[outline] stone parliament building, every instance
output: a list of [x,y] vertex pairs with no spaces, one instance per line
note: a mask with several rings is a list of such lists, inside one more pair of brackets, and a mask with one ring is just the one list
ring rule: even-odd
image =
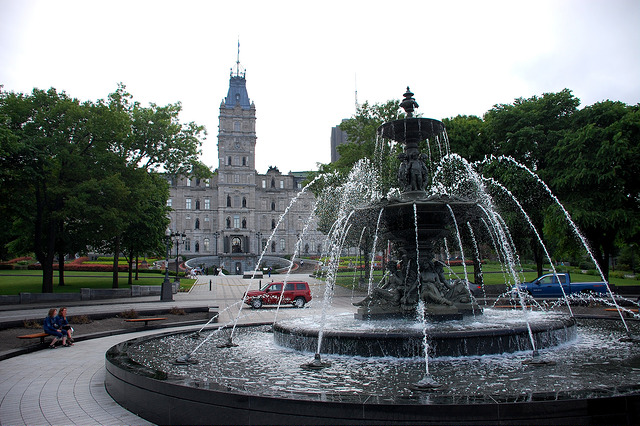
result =
[[[294,254],[299,238],[298,256],[320,255],[325,236],[318,231],[313,213],[315,198],[311,192],[305,192],[299,196],[308,172],[292,172],[283,175],[276,167],[270,167],[266,174],[259,174],[255,169],[256,123],[256,106],[250,101],[246,87],[246,72],[242,71],[238,60],[236,71],[231,71],[228,92],[220,105],[218,143],[219,166],[212,179],[183,178],[170,179],[170,194],[167,206],[171,207],[169,228],[174,232],[187,234],[179,249],[180,255],[188,259],[197,258],[197,265],[220,266],[232,274],[242,274],[255,269],[260,255],[266,248],[264,261],[285,266],[284,262],[274,259]],[[297,195],[297,201],[291,204]]]

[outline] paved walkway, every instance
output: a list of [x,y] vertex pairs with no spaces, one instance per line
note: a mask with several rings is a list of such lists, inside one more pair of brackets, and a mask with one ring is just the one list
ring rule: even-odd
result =
[[[82,341],[78,342],[71,348],[45,349],[32,353],[0,361],[0,425],[149,425],[150,423],[119,406],[107,393],[104,386],[105,369],[104,364],[105,353],[108,348],[122,341],[159,332],[154,330]],[[220,313],[219,324],[231,322],[238,316],[242,294],[250,287],[255,290],[258,286],[258,281],[245,280],[238,276],[201,276],[190,293],[176,293],[173,302],[160,302],[153,298],[120,300],[116,303],[93,303],[73,307],[73,313],[77,315],[139,308],[142,304],[146,308],[173,306],[219,306]],[[320,309],[324,293],[324,284],[305,275],[292,275],[289,279],[300,279],[310,282],[313,300],[304,310],[285,306],[280,308],[270,307],[254,310],[244,305],[239,322],[245,323],[273,321],[275,317],[282,318],[304,315]],[[331,303],[336,308],[352,308],[351,302],[362,298],[338,287]],[[0,319],[30,317],[37,311],[36,319],[42,316],[42,307],[16,309],[0,311]],[[282,275],[260,280],[261,283],[282,279]],[[194,329],[190,327],[177,327],[171,330]]]

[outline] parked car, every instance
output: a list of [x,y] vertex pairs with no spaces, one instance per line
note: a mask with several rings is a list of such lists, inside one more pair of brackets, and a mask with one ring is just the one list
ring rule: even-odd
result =
[[534,297],[563,297],[563,291],[567,295],[577,293],[592,293],[607,294],[607,285],[603,282],[572,282],[569,273],[558,273],[556,274],[550,273],[537,278],[531,282],[526,282],[519,285],[520,289],[528,293]]
[[[259,309],[264,305],[291,304],[296,307],[301,308],[312,299],[310,289],[308,283],[303,281],[289,281],[285,283],[281,282],[274,282],[268,283],[259,290],[248,291],[243,298],[243,302],[255,309]],[[284,286],[284,292],[282,291]]]

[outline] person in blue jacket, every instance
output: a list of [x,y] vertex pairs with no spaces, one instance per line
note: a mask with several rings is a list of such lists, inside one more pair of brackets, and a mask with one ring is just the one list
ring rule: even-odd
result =
[[55,321],[60,328],[63,333],[67,333],[67,346],[73,346],[73,337],[72,339],[73,328],[71,327],[67,318],[67,307],[61,307],[58,312],[58,314]]
[[55,344],[57,343],[58,339],[62,339],[62,346],[68,346],[66,341],[67,335],[65,331],[64,334],[60,326],[56,322],[56,317],[57,309],[53,308],[49,310],[48,315],[44,320],[43,324],[43,328],[44,332],[48,334],[53,336],[54,338],[49,347],[51,350],[56,348]]

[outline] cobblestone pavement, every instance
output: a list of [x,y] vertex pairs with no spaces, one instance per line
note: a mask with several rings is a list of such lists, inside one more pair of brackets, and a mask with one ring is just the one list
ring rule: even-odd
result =
[[[107,393],[104,386],[105,371],[104,360],[108,348],[122,341],[159,332],[151,330],[76,342],[71,348],[46,349],[0,361],[0,425],[149,425],[150,423],[119,406]],[[168,303],[175,307],[203,306],[218,307],[220,325],[232,322],[240,315],[239,323],[270,322],[276,318],[284,318],[317,313],[324,295],[324,283],[304,275],[293,275],[289,278],[308,281],[311,287],[313,299],[304,309],[297,309],[289,306],[277,307],[265,307],[255,310],[239,303],[243,293],[249,288],[254,289],[268,281],[276,281],[284,277],[275,275],[261,280],[247,280],[237,276],[201,276],[190,292],[175,294],[173,302],[158,302],[157,298],[128,299],[113,303],[87,304],[73,307],[76,315],[133,309],[143,304],[145,308],[166,307]],[[354,309],[351,303],[355,300],[360,300],[361,296],[338,287],[331,303],[336,309]],[[14,319],[32,316],[36,309],[19,307],[21,309],[3,309],[0,313],[0,322],[4,318]],[[160,330],[162,331],[192,329],[192,326]],[[36,317],[41,317],[42,307],[38,307]]]

